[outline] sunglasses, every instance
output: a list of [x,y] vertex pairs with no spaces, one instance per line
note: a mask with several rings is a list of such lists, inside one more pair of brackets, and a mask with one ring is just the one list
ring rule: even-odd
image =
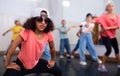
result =
[[44,18],[40,16],[36,18],[36,21],[42,22],[44,19],[45,23],[47,23],[49,22],[49,19],[48,18],[42,19]]
[[48,15],[46,14],[41,14],[40,17],[43,17],[48,18]]

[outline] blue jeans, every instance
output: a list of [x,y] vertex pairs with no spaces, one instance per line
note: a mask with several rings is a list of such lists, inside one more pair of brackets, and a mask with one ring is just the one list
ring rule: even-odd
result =
[[45,47],[43,55],[45,56],[46,60],[51,60],[50,50],[48,42]]
[[94,44],[92,38],[92,34],[90,33],[86,34],[81,34],[80,39],[80,46],[79,44],[80,48],[79,50],[80,50],[79,54],[80,52],[80,61],[86,61],[85,56],[85,54],[86,46],[88,50],[94,61],[95,59],[95,62],[98,58],[98,57],[95,50]]
[[74,49],[73,50],[73,51],[77,51],[78,47],[79,49],[79,42],[80,44],[79,40],[80,42],[80,38],[77,42],[77,43]]
[[60,42],[60,55],[63,55],[64,53],[64,47],[66,49],[67,53],[67,54],[71,55],[70,48],[69,39],[67,38],[65,39],[61,39]]

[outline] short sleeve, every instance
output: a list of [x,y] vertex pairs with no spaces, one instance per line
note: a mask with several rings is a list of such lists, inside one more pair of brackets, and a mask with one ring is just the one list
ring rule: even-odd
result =
[[23,27],[21,25],[20,30],[23,30]]
[[50,31],[47,35],[48,38],[48,42],[50,42],[54,40],[54,37],[52,33]]
[[22,40],[26,41],[28,37],[28,30],[25,30],[21,31],[20,36],[24,39]]
[[9,29],[12,31],[14,31],[14,26]]

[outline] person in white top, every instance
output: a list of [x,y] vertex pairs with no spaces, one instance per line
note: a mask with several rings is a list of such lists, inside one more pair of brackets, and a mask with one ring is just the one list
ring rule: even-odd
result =
[[87,65],[85,57],[85,51],[87,46],[87,49],[92,57],[93,61],[96,61],[100,64],[103,62],[99,59],[97,54],[96,53],[94,45],[92,38],[92,33],[90,32],[92,32],[94,27],[94,23],[92,23],[92,14],[90,13],[89,12],[86,16],[86,21],[82,22],[80,26],[83,27],[79,30],[81,31],[80,34],[81,32],[80,37],[79,49],[80,57],[80,64],[83,65]]

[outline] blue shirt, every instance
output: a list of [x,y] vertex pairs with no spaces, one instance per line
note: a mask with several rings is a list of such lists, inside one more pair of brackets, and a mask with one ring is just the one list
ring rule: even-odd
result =
[[[62,33],[59,31],[60,37],[60,39],[64,39],[68,38],[67,33],[66,34]],[[61,26],[57,29],[63,31],[67,31],[67,27],[65,26]]]

